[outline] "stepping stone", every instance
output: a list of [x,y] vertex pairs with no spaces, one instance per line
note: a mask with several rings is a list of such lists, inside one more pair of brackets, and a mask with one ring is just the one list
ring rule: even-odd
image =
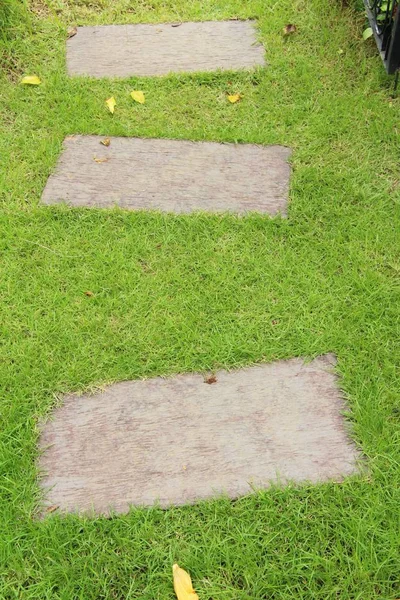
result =
[[248,493],[255,487],[266,488],[272,481],[319,482],[357,473],[358,452],[349,440],[342,412],[345,407],[333,369],[334,357],[326,354],[305,365],[299,358],[229,372],[223,371],[207,381],[199,374],[117,383],[94,395],[68,395],[43,427],[40,442],[41,450],[40,468],[45,474],[41,481],[46,497],[46,505],[59,507],[61,511],[107,514],[111,511],[126,512],[130,505],[152,505],[157,501],[162,507],[191,503],[223,493],[235,498]]
[[79,27],[76,35],[67,41],[67,67],[69,75],[83,75],[95,77],[120,77],[165,75],[172,72],[197,72],[214,71],[218,69],[229,70],[252,68],[265,65],[264,48],[257,41],[255,23],[251,21],[221,21],[219,22],[192,22],[169,24],[112,25],[92,27]]
[[100,142],[103,138],[96,136],[72,136],[64,141],[64,149],[54,174],[49,178],[42,197],[42,203],[53,204],[64,202],[77,207],[111,207],[115,205],[129,209],[153,209],[181,213],[187,213],[197,210],[216,212],[230,211],[240,213],[255,211],[275,215],[286,211],[290,171],[288,160],[291,150],[280,146],[265,147],[247,144],[221,144],[209,142],[195,142],[159,139],[111,138],[110,147],[101,146]]

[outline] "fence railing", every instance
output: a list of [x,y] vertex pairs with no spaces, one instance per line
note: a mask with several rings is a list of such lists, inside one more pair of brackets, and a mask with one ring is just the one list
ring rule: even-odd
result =
[[398,72],[400,68],[400,0],[364,0],[370,25],[374,34],[377,45],[387,72],[391,74]]

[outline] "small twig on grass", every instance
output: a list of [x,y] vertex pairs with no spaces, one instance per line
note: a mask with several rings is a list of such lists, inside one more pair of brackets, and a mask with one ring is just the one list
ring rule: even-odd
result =
[[36,245],[51,252],[56,255],[65,258],[76,258],[76,257],[68,255],[64,255],[57,252],[52,249],[37,242],[30,240],[28,240],[24,238],[20,238],[22,242],[23,241]]

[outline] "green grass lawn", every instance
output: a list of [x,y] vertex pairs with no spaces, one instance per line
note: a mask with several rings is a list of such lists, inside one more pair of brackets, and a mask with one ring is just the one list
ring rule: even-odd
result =
[[[173,599],[171,563],[177,561],[190,572],[201,600],[318,599],[395,599],[400,597],[400,415],[399,339],[400,263],[399,98],[391,98],[391,81],[385,74],[372,40],[363,43],[364,14],[333,0],[151,0],[32,0],[27,8],[15,0],[7,0],[0,10],[1,118],[0,153],[0,368],[1,394],[0,417],[0,599],[44,599]],[[165,511],[133,509],[127,516],[93,519],[53,514],[41,522],[35,518],[41,500],[36,470],[38,421],[48,415],[62,392],[84,390],[106,382],[180,372],[213,370],[296,356],[311,356],[335,351],[342,384],[350,406],[354,437],[367,458],[368,474],[339,483],[270,489],[233,502],[223,499]],[[180,216],[155,213],[39,207],[41,191],[59,155],[64,136],[76,133],[283,144],[293,147],[289,219],[200,214]],[[102,80],[68,79],[65,72],[65,41],[67,28],[80,24],[220,19],[257,17],[269,67],[253,72],[182,75],[158,79]],[[39,74],[43,82],[40,87],[18,86],[21,75]],[[133,88],[145,91],[146,105],[134,105],[128,95]],[[283,25],[295,22],[299,32],[285,41],[281,35]],[[113,94],[119,103],[113,116],[106,110],[104,100]],[[226,98],[227,91],[244,94],[241,102],[231,106]]]

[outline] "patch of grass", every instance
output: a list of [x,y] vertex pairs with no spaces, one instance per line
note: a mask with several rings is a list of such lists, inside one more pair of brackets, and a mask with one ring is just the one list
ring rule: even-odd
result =
[[[176,560],[189,570],[202,599],[395,599],[400,595],[399,534],[400,445],[399,392],[399,250],[398,99],[394,99],[373,44],[360,41],[364,17],[327,0],[269,3],[252,0],[154,2],[45,0],[26,6],[27,12],[12,20],[13,35],[1,40],[1,51],[15,62],[15,74],[1,73],[0,271],[1,493],[0,597],[6,599],[85,599],[172,598],[171,565]],[[40,501],[35,464],[38,420],[49,413],[57,395],[106,382],[160,374],[213,370],[301,355],[312,356],[330,351],[338,354],[338,371],[350,406],[354,437],[368,459],[369,475],[342,483],[273,489],[233,502],[222,499],[172,510],[137,510],[111,519],[59,518],[56,514],[41,522],[33,519]],[[39,207],[41,191],[59,155],[64,136],[75,133],[287,144],[294,149],[289,218],[285,220],[252,215],[245,217],[209,215],[175,216],[155,213]],[[68,79],[65,72],[64,46],[67,28],[78,23],[149,22],[232,17],[257,18],[270,65],[253,73],[221,73],[120,80]],[[19,74],[35,74],[44,81],[40,88],[17,86]],[[289,21],[297,25],[299,33],[284,42],[279,32]],[[130,89],[144,89],[146,105],[133,105],[129,98]],[[114,117],[107,112],[103,101],[113,94],[119,101]],[[227,91],[243,93],[243,101],[233,106],[226,101]]]

